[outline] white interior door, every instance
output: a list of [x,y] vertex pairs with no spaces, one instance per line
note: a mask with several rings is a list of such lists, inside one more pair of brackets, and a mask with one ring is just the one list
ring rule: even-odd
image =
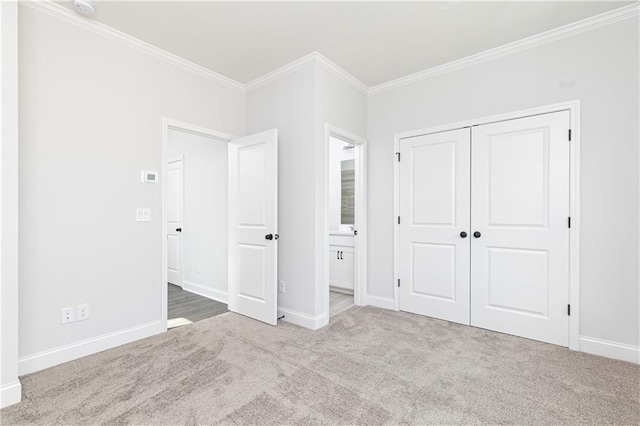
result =
[[182,234],[184,203],[184,185],[183,178],[184,174],[183,163],[183,159],[168,162],[168,190],[167,221],[166,225],[167,229],[168,248],[167,257],[168,282],[183,287],[182,257],[183,253],[183,243]]
[[233,140],[229,146],[229,280],[228,306],[231,311],[274,325],[277,323],[277,190],[278,179],[277,156],[277,131],[275,129]]
[[400,181],[400,309],[406,311],[469,325],[469,264],[470,248],[469,244],[470,202],[470,130],[466,128],[452,131],[421,136],[403,140],[401,144]]
[[472,131],[472,178],[471,325],[565,346],[568,346],[569,321],[567,312],[569,296],[569,160],[570,148],[568,138],[570,116],[568,111],[541,115],[474,127]]

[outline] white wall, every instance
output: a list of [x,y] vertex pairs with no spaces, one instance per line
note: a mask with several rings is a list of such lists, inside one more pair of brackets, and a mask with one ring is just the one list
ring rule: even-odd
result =
[[[278,293],[278,306],[282,309],[295,311],[308,316],[314,316],[314,241],[314,179],[315,81],[315,70],[311,65],[273,82],[253,90],[246,94],[246,133],[250,134],[275,128],[278,128],[278,155],[279,177],[278,228],[279,232],[278,269],[278,279],[286,282],[286,294]],[[285,313],[286,320],[291,320],[292,315]]]
[[[165,117],[240,136],[244,133],[244,94],[64,21],[22,5],[19,10],[20,122],[20,315],[19,320],[21,372],[29,371],[82,354],[82,350],[67,345],[125,330],[130,331],[106,342],[121,343],[125,337],[137,338],[160,330],[161,300],[161,186],[140,183],[140,170],[161,170],[161,118]],[[60,308],[89,303],[91,319],[60,326]],[[152,220],[148,223],[135,221],[135,207],[150,207]],[[99,343],[84,345],[96,349]]]
[[183,252],[182,264],[184,284],[182,288],[227,303],[228,257],[228,143],[171,128],[168,137],[168,161],[183,156],[184,188]]
[[[328,253],[327,241],[325,233],[325,207],[328,202],[328,193],[326,185],[326,169],[328,150],[326,146],[326,125],[329,124],[364,139],[367,131],[367,95],[354,88],[319,65],[316,74],[316,122],[315,135],[316,140],[315,185],[315,198],[316,202],[315,217],[315,284],[316,302],[315,307],[316,315],[324,314],[325,308],[325,286],[329,278],[325,269]],[[365,229],[359,232],[367,232]]]
[[18,23],[17,2],[0,2],[0,177],[0,233],[1,237],[0,254],[0,408],[16,403],[21,400],[21,386],[18,380],[18,264],[18,108]]
[[375,232],[369,238],[369,293],[384,298],[393,298],[393,138],[395,133],[577,99],[581,100],[581,160],[580,335],[635,346],[639,344],[639,197],[639,67],[638,18],[633,18],[511,55],[371,96],[369,100],[369,190],[369,225]]
[[358,135],[364,135],[366,131],[366,96],[345,83],[316,64],[311,63],[276,80],[251,90],[246,96],[246,133],[250,134],[277,127],[279,134],[279,279],[286,282],[286,293],[278,295],[278,306],[285,319],[310,328],[316,328],[325,324],[323,288],[325,281],[324,263],[327,249],[324,245],[324,215],[327,196],[325,184],[325,124],[331,124]]

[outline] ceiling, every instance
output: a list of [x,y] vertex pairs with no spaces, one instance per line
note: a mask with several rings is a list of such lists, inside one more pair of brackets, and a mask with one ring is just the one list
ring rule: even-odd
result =
[[[455,1],[433,2],[282,2],[146,1],[95,1],[97,11],[93,18],[98,21],[237,81],[245,83],[316,50],[370,87],[480,52],[629,4],[634,2],[596,2],[592,1],[550,2],[469,2]],[[64,6],[72,8],[71,2],[63,2]]]

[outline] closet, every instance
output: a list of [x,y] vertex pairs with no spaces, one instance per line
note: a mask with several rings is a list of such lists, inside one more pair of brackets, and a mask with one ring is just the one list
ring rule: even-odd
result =
[[399,181],[399,301],[401,310],[561,345],[568,346],[570,153],[569,132],[570,112],[562,111],[402,139],[400,146]]

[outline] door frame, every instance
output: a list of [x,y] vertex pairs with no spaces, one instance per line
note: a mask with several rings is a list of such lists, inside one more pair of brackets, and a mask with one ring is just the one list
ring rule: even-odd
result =
[[478,118],[416,130],[398,133],[394,134],[394,213],[393,217],[394,241],[394,255],[393,259],[394,279],[393,285],[394,291],[394,310],[399,311],[399,290],[397,284],[399,278],[399,256],[400,250],[399,225],[396,219],[400,213],[400,199],[399,164],[396,154],[400,152],[400,144],[403,139],[492,123],[563,111],[569,111],[570,117],[571,140],[570,145],[570,189],[569,212],[571,219],[571,227],[569,231],[569,302],[571,306],[571,314],[569,318],[569,348],[573,350],[579,350],[579,320],[580,316],[579,293],[579,258],[580,216],[579,212],[580,196],[580,99],[555,104]]
[[329,275],[330,261],[328,253],[330,244],[329,229],[329,172],[330,138],[332,137],[354,145],[356,150],[356,161],[358,166],[356,172],[355,199],[356,197],[355,208],[356,212],[355,219],[356,225],[358,243],[354,242],[354,305],[363,306],[367,304],[366,284],[367,280],[367,197],[367,164],[366,139],[327,123],[325,124],[324,151],[323,207],[324,219],[324,224],[321,237],[322,245],[321,259],[324,259],[324,278],[321,283],[322,293],[324,297],[324,323],[319,326],[329,325],[330,316],[329,289]]
[[168,311],[168,282],[167,263],[168,247],[167,238],[168,236],[166,224],[167,219],[168,185],[167,175],[168,169],[168,154],[169,130],[176,130],[201,136],[218,141],[229,143],[238,138],[237,136],[209,129],[199,126],[167,118],[162,118],[162,162],[160,175],[162,196],[161,201],[161,281],[160,289],[161,291],[161,332],[167,331]]

